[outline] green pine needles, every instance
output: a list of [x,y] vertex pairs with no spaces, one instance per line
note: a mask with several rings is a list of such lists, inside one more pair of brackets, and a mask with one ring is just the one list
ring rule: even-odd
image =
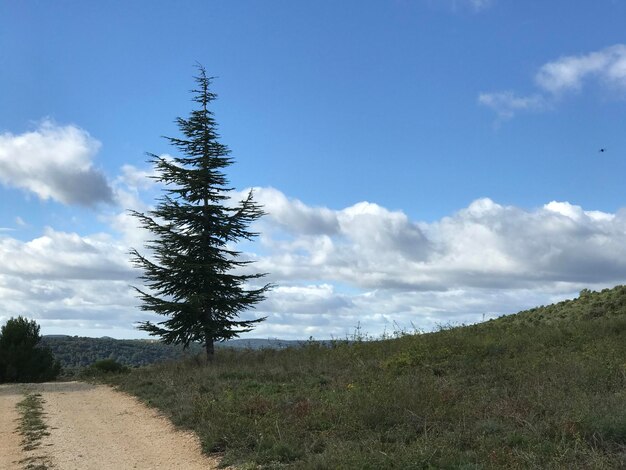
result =
[[242,259],[241,253],[232,248],[237,241],[253,239],[257,234],[247,228],[264,214],[261,206],[254,202],[252,191],[234,207],[230,201],[228,182],[223,170],[233,163],[229,149],[219,142],[216,121],[208,106],[217,96],[209,91],[211,78],[206,76],[205,68],[200,66],[196,89],[192,91],[196,107],[187,119],[176,119],[182,138],[165,137],[169,142],[180,151],[181,155],[171,159],[149,154],[156,171],[155,179],[165,185],[164,192],[154,210],[143,213],[131,211],[143,227],[151,232],[154,237],[145,244],[152,256],[144,256],[135,249],[130,250],[134,265],[143,270],[144,289],[136,288],[142,302],[141,310],[154,312],[168,318],[155,324],[148,321],[140,323],[138,327],[170,344],[182,344],[186,347],[192,342],[204,343],[208,361],[214,356],[214,342],[228,340],[250,330],[265,318],[250,320],[238,320],[239,313],[252,307],[263,299],[271,284],[253,288],[254,281],[266,275],[262,273],[246,274],[249,261]]

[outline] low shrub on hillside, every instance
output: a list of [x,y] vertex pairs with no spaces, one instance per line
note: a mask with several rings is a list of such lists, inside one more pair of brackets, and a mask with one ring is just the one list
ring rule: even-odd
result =
[[107,374],[115,374],[126,373],[130,371],[128,367],[120,363],[113,359],[104,359],[95,362],[81,372],[81,376],[87,376]]

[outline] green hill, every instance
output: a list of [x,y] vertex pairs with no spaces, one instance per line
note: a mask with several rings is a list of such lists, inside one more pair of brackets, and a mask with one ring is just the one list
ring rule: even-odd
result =
[[313,343],[303,347],[280,350],[219,350],[215,362],[205,367],[199,359],[135,369],[129,374],[106,378],[168,414],[176,424],[196,431],[206,451],[223,453],[226,462],[249,468],[371,469],[394,468],[402,469],[451,468],[478,469],[501,468],[626,468],[626,286],[598,292],[583,291],[578,299],[530,310],[477,325],[442,329],[436,333],[409,335],[378,341],[335,342],[328,347]]

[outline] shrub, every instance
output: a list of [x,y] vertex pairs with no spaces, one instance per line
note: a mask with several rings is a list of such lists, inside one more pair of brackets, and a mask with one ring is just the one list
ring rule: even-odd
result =
[[87,374],[118,373],[125,373],[129,371],[129,368],[113,359],[105,359],[97,361],[91,365],[85,370]]

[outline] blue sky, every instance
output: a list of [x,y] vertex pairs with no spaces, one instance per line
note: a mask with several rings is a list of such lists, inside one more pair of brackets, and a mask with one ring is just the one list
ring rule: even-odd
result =
[[0,296],[3,300],[0,321],[20,313],[36,317],[44,332],[123,337],[140,336],[131,324],[144,318],[128,288],[134,275],[124,254],[144,237],[124,214],[124,208],[148,209],[159,189],[145,182],[145,152],[173,153],[161,135],[177,135],[174,118],[188,114],[196,61],[216,78],[212,89],[220,96],[214,107],[224,143],[230,147],[237,162],[227,171],[234,188],[254,188],[270,214],[260,225],[260,240],[244,247],[279,286],[253,315],[269,315],[254,336],[323,337],[346,335],[359,323],[371,334],[412,324],[425,329],[447,322],[469,322],[572,296],[583,287],[598,288],[626,282],[626,243],[623,178],[626,173],[626,33],[626,2],[614,0],[579,1],[423,0],[293,2],[271,1],[0,2]]

